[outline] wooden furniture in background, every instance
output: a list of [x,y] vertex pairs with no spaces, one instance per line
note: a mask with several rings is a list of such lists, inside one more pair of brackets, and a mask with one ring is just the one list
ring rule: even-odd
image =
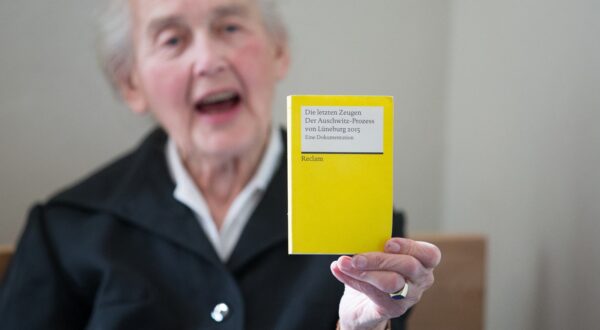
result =
[[434,235],[413,235],[411,239],[430,242],[438,246],[442,252],[442,261],[434,272],[435,280],[434,286],[423,294],[422,300],[413,308],[408,325],[408,330],[480,330],[484,328],[484,311],[486,254],[486,238],[478,235],[464,235],[436,234]]
[[5,272],[13,252],[13,247],[11,246],[0,246],[0,281],[1,281]]

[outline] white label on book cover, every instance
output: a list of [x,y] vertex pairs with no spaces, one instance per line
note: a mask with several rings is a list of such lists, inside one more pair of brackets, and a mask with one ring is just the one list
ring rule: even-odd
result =
[[383,107],[379,106],[302,106],[302,128],[301,149],[303,153],[356,153],[379,154],[383,153]]

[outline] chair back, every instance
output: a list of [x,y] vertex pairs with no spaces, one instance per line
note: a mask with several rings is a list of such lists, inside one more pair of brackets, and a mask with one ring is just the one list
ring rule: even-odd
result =
[[439,247],[442,252],[442,261],[434,272],[435,280],[434,286],[424,293],[420,302],[414,307],[408,321],[408,330],[480,330],[484,328],[484,314],[486,247],[486,238],[478,235],[459,235],[439,234],[437,235],[414,235],[412,239],[431,242]]
[[11,258],[13,253],[13,247],[11,246],[0,246],[0,281],[1,281]]

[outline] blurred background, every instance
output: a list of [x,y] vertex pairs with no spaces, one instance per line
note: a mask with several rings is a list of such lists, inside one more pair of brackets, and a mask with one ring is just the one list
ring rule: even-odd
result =
[[[284,124],[286,94],[379,94],[395,96],[395,205],[407,212],[409,232],[483,233],[489,240],[486,304],[486,329],[596,329],[600,321],[600,243],[595,242],[600,236],[600,8],[600,0],[517,0],[491,1],[455,0],[281,0],[281,9],[290,29],[293,63],[289,76],[280,86],[274,106],[276,121]],[[0,1],[0,244],[16,243],[29,207],[135,146],[153,125],[152,119],[131,114],[113,94],[97,66],[94,50],[94,15],[101,0]]]

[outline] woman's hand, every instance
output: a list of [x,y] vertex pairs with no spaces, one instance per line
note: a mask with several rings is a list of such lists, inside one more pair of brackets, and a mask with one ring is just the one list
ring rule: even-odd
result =
[[[441,251],[431,243],[414,241],[406,238],[392,238],[386,243],[384,252],[376,252],[360,254],[353,257],[343,256],[331,264],[331,270],[334,276],[341,282],[345,284],[345,291],[340,303],[339,312],[341,329],[345,330],[368,329],[383,329],[389,319],[401,316],[411,307],[419,301],[424,291],[431,287],[434,281],[433,270],[439,263],[441,259]],[[406,298],[399,300],[392,299],[389,294],[399,291],[404,287],[405,283],[409,285]]]

